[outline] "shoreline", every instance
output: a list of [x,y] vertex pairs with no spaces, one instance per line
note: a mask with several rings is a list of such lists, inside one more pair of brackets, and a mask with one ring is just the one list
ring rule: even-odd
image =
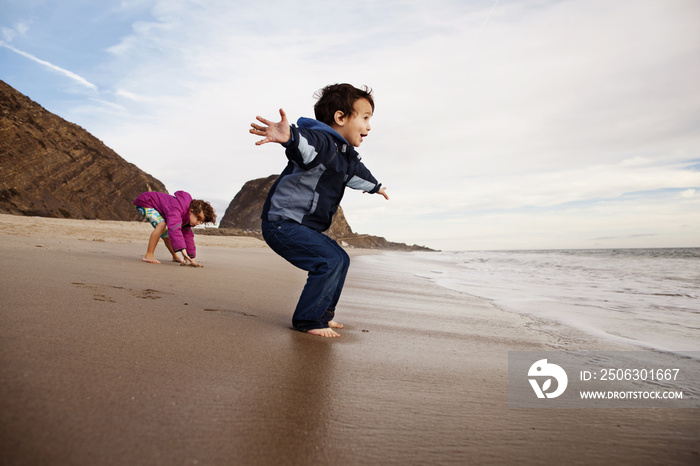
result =
[[[0,424],[1,452],[7,464],[383,464],[465,464],[546,463],[687,464],[697,460],[700,424],[696,411],[685,409],[508,409],[508,351],[553,350],[551,335],[557,335],[566,349],[604,349],[588,338],[555,333],[547,335],[526,318],[495,308],[486,300],[439,287],[376,254],[351,249],[353,260],[337,317],[345,326],[341,338],[326,339],[291,331],[291,314],[306,276],[251,237],[241,244],[226,236],[223,244],[207,244],[202,234],[195,238],[204,268],[195,269],[171,263],[156,265],[140,262],[151,228],[148,223],[44,219],[0,215],[0,248],[5,259],[0,306]],[[169,255],[160,245],[155,256]]]
[[[677,322],[682,314],[675,314],[676,310],[691,309],[694,304],[691,280],[698,271],[694,256],[684,248],[665,248],[672,253],[659,259],[659,264],[644,262],[644,275],[629,258],[621,259],[616,255],[606,256],[589,263],[590,270],[579,262],[582,257],[589,261],[587,253],[569,256],[577,258],[573,261],[552,251],[546,251],[546,260],[557,263],[554,267],[527,256],[510,259],[510,265],[497,253],[484,252],[468,257],[464,252],[458,260],[446,260],[440,255],[412,256],[415,262],[426,262],[431,264],[419,272],[420,276],[445,289],[451,289],[489,300],[497,307],[554,327],[553,334],[560,334],[562,328],[572,329],[594,339],[635,350],[652,350],[656,352],[698,357],[700,349],[692,331],[698,322],[692,314]],[[671,276],[655,289],[653,277]],[[613,274],[620,270],[635,280],[622,279]],[[526,272],[537,273],[537,278],[526,277]],[[482,278],[477,270],[489,274]],[[645,254],[639,254],[642,259],[649,260]],[[605,262],[612,257],[616,263]]]

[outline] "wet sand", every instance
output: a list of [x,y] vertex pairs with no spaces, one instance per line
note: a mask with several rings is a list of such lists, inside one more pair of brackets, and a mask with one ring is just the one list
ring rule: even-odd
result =
[[[151,226],[141,223],[40,219],[0,215],[0,250],[4,260],[0,294],[0,463],[9,465],[68,464],[78,465],[381,464],[694,464],[700,461],[700,416],[697,409],[509,409],[507,397],[507,351],[552,349],[551,333],[546,339],[527,318],[498,311],[486,301],[440,288],[410,273],[379,266],[356,250],[336,319],[346,324],[341,338],[323,339],[290,330],[291,313],[306,277],[254,239],[197,236],[198,258],[206,267],[197,269],[166,262],[169,256],[161,243],[155,253],[163,265],[141,263]],[[561,349],[614,349],[583,335],[564,333],[555,344]]]

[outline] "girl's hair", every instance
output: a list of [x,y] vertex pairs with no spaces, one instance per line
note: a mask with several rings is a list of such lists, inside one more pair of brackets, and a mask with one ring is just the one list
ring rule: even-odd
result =
[[374,112],[374,101],[372,95],[372,91],[368,86],[363,86],[363,89],[359,89],[348,83],[329,85],[318,91],[314,95],[318,100],[314,106],[314,110],[316,119],[331,126],[335,121],[335,112],[340,111],[345,115],[352,115],[355,102],[362,98],[368,100]]
[[203,223],[216,223],[216,214],[212,206],[208,202],[201,200],[196,199],[191,201],[190,208],[197,216],[200,212],[204,214],[204,219]]

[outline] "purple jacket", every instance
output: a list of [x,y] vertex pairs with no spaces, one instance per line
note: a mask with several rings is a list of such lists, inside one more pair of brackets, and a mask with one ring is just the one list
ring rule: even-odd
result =
[[186,249],[187,253],[191,258],[195,258],[196,254],[196,250],[194,242],[194,235],[189,224],[190,220],[189,213],[189,209],[192,199],[191,195],[184,191],[179,191],[175,192],[174,196],[164,193],[148,191],[139,195],[133,202],[137,206],[146,208],[152,208],[158,211],[165,220],[168,234],[173,249],[177,252]]

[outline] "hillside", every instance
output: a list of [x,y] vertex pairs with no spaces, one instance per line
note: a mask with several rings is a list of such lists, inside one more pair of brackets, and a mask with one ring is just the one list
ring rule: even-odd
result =
[[63,218],[117,220],[136,220],[140,218],[131,202],[141,192],[152,190],[166,192],[164,184],[125,160],[95,137],[79,126],[69,122],[48,111],[4,82],[0,81],[0,186],[0,213]]

